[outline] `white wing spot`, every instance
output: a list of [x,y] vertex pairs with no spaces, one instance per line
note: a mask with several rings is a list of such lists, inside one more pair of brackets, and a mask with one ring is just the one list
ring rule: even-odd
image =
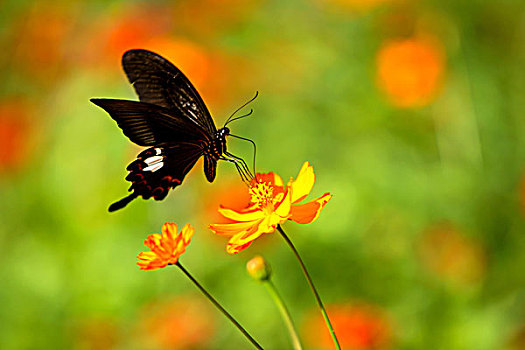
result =
[[147,167],[142,170],[144,171],[149,171],[154,172],[162,168],[163,166],[163,161],[155,163],[154,164]]
[[154,163],[162,162],[163,158],[164,157],[160,156],[156,155],[158,156],[153,156],[146,159],[143,161],[149,166],[156,164]]

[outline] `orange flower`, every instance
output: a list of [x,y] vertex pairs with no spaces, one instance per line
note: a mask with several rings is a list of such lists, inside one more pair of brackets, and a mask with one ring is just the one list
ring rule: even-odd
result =
[[72,324],[72,332],[74,336],[74,348],[81,349],[98,349],[102,350],[109,349],[115,349],[119,343],[119,323],[117,319],[105,316],[90,316],[74,321]]
[[179,234],[177,234],[177,225],[173,223],[165,223],[162,227],[162,235],[157,233],[149,235],[143,243],[152,251],[145,251],[138,254],[137,258],[141,260],[137,262],[142,270],[154,270],[177,263],[180,256],[184,253],[187,246],[190,242],[191,238],[194,233],[194,228],[188,224],[184,226]]
[[386,3],[391,2],[391,0],[318,0],[319,3],[324,3],[325,6],[327,6],[329,10],[341,12],[339,11],[342,10],[352,13],[359,13],[374,9],[380,5]]
[[35,146],[35,140],[34,131],[32,127],[34,123],[30,120],[32,109],[25,101],[12,98],[10,99],[0,100],[0,173],[10,174],[15,170],[21,167],[24,163],[28,161]]
[[[346,349],[357,350],[388,349],[393,346],[392,325],[386,314],[382,310],[375,306],[367,304],[357,303],[349,304],[336,304],[327,306],[328,312],[332,321],[335,332],[342,348]],[[321,316],[316,312],[307,317],[304,327],[304,332],[306,336],[306,340],[310,342],[310,345],[325,349],[333,348],[331,336],[324,326],[324,322]]]
[[219,213],[233,222],[229,223],[208,225],[215,233],[231,237],[227,247],[227,253],[234,254],[246,248],[256,239],[263,234],[273,232],[277,226],[288,220],[292,220],[301,224],[306,224],[316,220],[324,206],[332,197],[331,193],[326,193],[320,197],[307,203],[299,204],[310,192],[314,184],[315,179],[313,168],[309,163],[305,161],[295,181],[291,179],[285,188],[281,177],[272,172],[265,174],[257,174],[250,184],[249,192],[251,196],[250,206],[239,211],[223,207],[219,207]]
[[170,298],[162,297],[149,303],[144,306],[136,319],[138,323],[136,329],[136,339],[138,348],[147,349],[168,349],[173,350],[180,349],[208,349],[213,338],[216,332],[216,327],[214,315],[211,306],[205,303],[202,299],[190,296],[178,295],[176,297]]
[[486,271],[487,259],[486,252],[482,244],[473,237],[467,236],[451,223],[446,222],[444,223],[436,224],[426,229],[421,238],[418,244],[418,250],[421,261],[425,267],[437,276],[450,283],[454,283],[458,286],[470,286],[480,282],[484,278]]
[[413,38],[411,39],[390,41],[381,48],[377,56],[377,74],[378,84],[395,106],[402,107],[419,107],[427,105],[435,98],[441,87],[445,68],[445,59],[440,44],[432,39]]

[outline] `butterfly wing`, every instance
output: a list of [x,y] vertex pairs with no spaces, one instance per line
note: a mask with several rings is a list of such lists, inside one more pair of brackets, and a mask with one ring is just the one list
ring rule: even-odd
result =
[[137,159],[128,166],[129,173],[126,179],[132,183],[130,188],[131,194],[111,205],[109,211],[119,210],[140,195],[145,199],[152,197],[156,200],[162,200],[170,190],[181,184],[184,178],[200,157],[205,153],[205,175],[211,183],[215,178],[217,161],[209,152],[218,132],[206,106],[195,88],[179,69],[161,56],[146,50],[130,50],[123,55],[122,64],[125,72],[139,97],[140,102],[136,101],[109,99],[92,99],[91,101],[108,112],[129,139],[138,145],[151,147],[138,155]]
[[136,101],[112,99],[91,99],[91,102],[104,109],[117,123],[127,137],[133,142],[141,146],[151,146],[166,142],[189,141],[197,142],[198,140],[206,141],[210,140],[208,134],[185,118],[180,116],[176,111],[172,111],[165,108],[148,103]]
[[159,55],[150,51],[139,49],[136,49],[125,52],[122,58],[122,66],[129,80],[139,97],[140,101],[161,106],[184,117],[198,125],[207,133],[211,136],[215,134],[217,130],[209,112],[204,102],[195,88],[184,74],[180,70],[167,60]]
[[156,200],[161,200],[165,198],[170,189],[177,187],[182,183],[185,177],[203,153],[203,148],[198,144],[190,142],[180,142],[176,143],[167,143],[154,147],[149,148],[139,154],[136,160],[129,164],[127,168],[129,173],[126,179],[132,183],[128,191],[133,191],[130,195],[114,203],[110,206],[109,211],[114,211],[122,208],[135,198],[141,196],[145,199],[153,198]]

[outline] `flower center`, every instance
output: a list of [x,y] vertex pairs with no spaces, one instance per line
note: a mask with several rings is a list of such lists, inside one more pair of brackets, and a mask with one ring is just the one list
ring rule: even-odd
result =
[[269,183],[265,182],[263,183],[257,183],[251,187],[250,186],[249,192],[251,196],[251,202],[255,204],[260,208],[264,208],[274,204],[274,197],[273,193],[274,187]]

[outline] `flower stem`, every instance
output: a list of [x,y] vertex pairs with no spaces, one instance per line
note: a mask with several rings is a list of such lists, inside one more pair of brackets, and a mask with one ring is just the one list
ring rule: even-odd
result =
[[182,271],[197,287],[212,303],[212,304],[224,314],[241,332],[253,345],[256,348],[260,350],[264,350],[250,334],[236,321],[234,317],[225,310],[214,297],[212,297],[200,283],[178,262],[175,265],[181,269]]
[[302,350],[302,347],[289,312],[280,295],[276,289],[274,285],[270,279],[262,281],[262,282],[266,287],[274,302],[278,307],[282,317],[288,330],[292,342],[294,350]]
[[306,267],[294,245],[285,233],[280,225],[278,225],[277,228],[281,235],[290,247],[291,248],[299,263],[303,272],[312,291],[328,328],[337,350],[341,349],[337,338],[334,330],[332,326],[327,313],[324,307],[320,297],[306,268]]

